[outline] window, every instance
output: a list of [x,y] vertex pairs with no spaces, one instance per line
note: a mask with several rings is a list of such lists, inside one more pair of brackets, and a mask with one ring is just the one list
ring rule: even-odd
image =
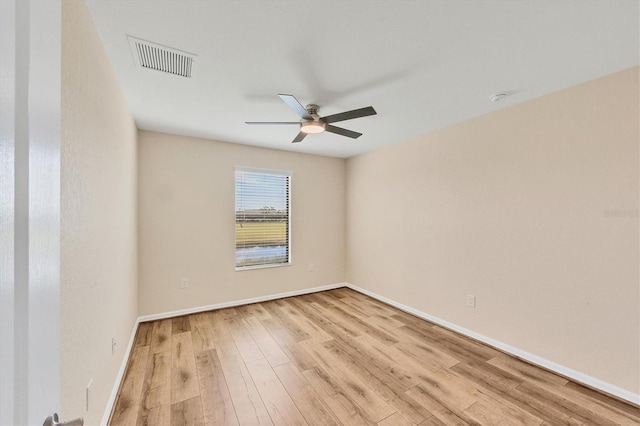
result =
[[238,167],[235,171],[235,264],[236,270],[261,267],[289,265],[290,261],[290,188],[291,172],[265,171]]

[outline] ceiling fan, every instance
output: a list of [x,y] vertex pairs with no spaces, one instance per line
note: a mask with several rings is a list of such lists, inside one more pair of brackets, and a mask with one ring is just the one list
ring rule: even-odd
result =
[[284,94],[277,95],[302,118],[300,121],[290,122],[245,122],[249,125],[300,125],[300,130],[297,136],[293,139],[292,143],[301,142],[308,134],[319,133],[326,131],[355,139],[363,134],[329,124],[331,123],[338,122],[377,114],[372,106],[367,107],[322,117],[318,115],[319,106],[314,104],[310,104],[305,107],[292,95]]

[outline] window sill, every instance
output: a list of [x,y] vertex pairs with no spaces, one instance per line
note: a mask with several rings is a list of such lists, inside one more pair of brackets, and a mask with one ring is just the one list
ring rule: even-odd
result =
[[291,261],[290,263],[273,264],[261,265],[257,265],[241,267],[236,267],[235,270],[236,272],[243,271],[261,269],[277,268],[282,267],[287,267],[292,265]]

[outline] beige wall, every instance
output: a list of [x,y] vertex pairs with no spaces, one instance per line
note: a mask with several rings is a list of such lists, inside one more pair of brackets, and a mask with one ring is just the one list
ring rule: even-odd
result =
[[[639,205],[638,165],[639,143],[639,68],[635,68],[568,89],[347,160],[347,281],[432,315],[630,391],[640,394],[640,319],[638,217],[605,217],[605,210],[632,210],[636,216]],[[465,306],[466,293],[477,297],[476,309]]]
[[[99,424],[120,367],[137,314],[136,205],[136,128],[113,73],[109,62],[86,6],[83,1],[64,1],[62,11],[62,114],[61,161],[61,333],[62,419],[84,416],[87,425]],[[85,412],[85,388],[92,378],[90,409]],[[116,355],[111,354],[111,336],[117,339]]]
[[[344,199],[345,193],[344,160],[247,146],[152,132],[140,131],[138,135],[139,287],[139,316],[261,296],[344,282],[345,274],[344,231]],[[234,262],[234,170],[235,166],[293,171],[291,191],[292,266],[235,272]],[[189,289],[180,289],[180,280],[184,277],[190,280]],[[314,265],[313,273],[306,270],[309,263]]]

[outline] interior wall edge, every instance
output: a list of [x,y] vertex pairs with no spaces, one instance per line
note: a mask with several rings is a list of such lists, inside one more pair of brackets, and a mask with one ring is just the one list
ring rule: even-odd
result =
[[388,304],[401,310],[475,340],[539,367],[543,368],[566,378],[613,397],[640,407],[640,395],[633,392],[580,372],[499,341],[431,315],[371,291],[347,282],[346,287]]

